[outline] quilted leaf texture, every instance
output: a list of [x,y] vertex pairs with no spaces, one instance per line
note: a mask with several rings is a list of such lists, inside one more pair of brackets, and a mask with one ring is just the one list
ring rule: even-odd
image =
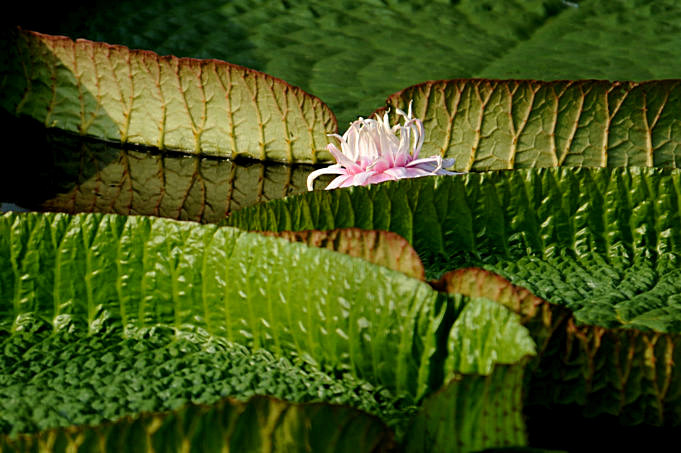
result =
[[[468,374],[486,376],[495,372],[494,365],[518,365],[535,354],[534,343],[518,317],[498,304],[485,299],[439,294],[422,281],[344,254],[224,227],[146,217],[106,215],[22,214],[10,213],[0,217],[0,249],[5,265],[0,270],[0,292],[9,298],[2,308],[0,327],[8,350],[18,350],[19,364],[26,360],[42,370],[41,361],[51,362],[45,369],[55,373],[69,356],[66,366],[92,368],[97,344],[111,342],[116,335],[134,340],[122,350],[144,347],[144,338],[157,338],[165,328],[180,341],[184,338],[211,338],[245,346],[254,351],[266,350],[276,358],[292,357],[306,369],[340,373],[350,380],[320,393],[330,396],[359,379],[363,400],[398,404],[387,412],[386,420],[399,428],[413,406],[453,376]],[[52,361],[54,333],[40,347],[22,346],[21,335],[33,340],[42,332],[87,332],[83,345],[73,357],[65,352]],[[148,360],[143,359],[142,348],[134,355],[142,371],[163,356],[165,347],[154,347]],[[124,380],[123,364],[107,375]],[[484,444],[489,447],[515,440],[507,437]],[[112,345],[106,352],[113,363],[119,363],[112,354],[119,354]],[[26,369],[9,357],[9,367],[17,371]],[[187,356],[192,345],[180,347],[176,354]],[[360,408],[382,415],[381,410],[359,403]],[[254,376],[255,359],[243,370]],[[26,384],[19,379],[13,388],[19,392]],[[473,348],[460,344],[469,338],[474,340]],[[77,390],[87,401],[90,390]],[[300,374],[294,369],[286,384]],[[43,348],[33,361],[28,359]]]
[[[528,325],[544,356],[556,360],[548,373],[553,375],[546,389],[552,396],[547,399],[585,404],[591,413],[605,412],[619,414],[633,423],[678,424],[679,372],[673,365],[678,355],[680,325],[677,299],[680,292],[678,262],[681,249],[680,197],[681,175],[677,170],[633,169],[561,169],[527,170],[408,180],[362,188],[311,193],[239,211],[227,220],[232,224],[255,229],[293,229],[353,227],[380,228],[396,232],[410,240],[425,263],[427,275],[436,276],[451,268],[478,266],[493,272],[525,290],[529,306],[536,307],[523,315],[529,318],[541,317]],[[581,371],[570,374],[560,361],[567,349],[567,361]],[[499,300],[493,291],[482,296]],[[536,300],[550,301],[551,309]]]
[[163,324],[178,330],[201,328],[210,334],[257,349],[265,348],[277,355],[292,353],[314,365],[347,371],[358,376],[369,376],[398,392],[418,396],[428,391],[431,355],[437,353],[437,332],[448,303],[426,284],[399,273],[343,254],[235,229],[155,218],[111,215],[18,214],[10,213],[0,217],[0,250],[5,264],[0,271],[0,292],[12,301],[2,305],[0,327],[10,332],[41,318],[57,327],[72,326],[81,330],[94,330],[111,318],[128,330]]

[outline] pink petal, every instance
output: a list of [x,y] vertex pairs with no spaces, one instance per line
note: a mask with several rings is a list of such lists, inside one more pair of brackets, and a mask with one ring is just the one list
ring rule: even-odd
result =
[[346,174],[346,170],[341,167],[342,166],[335,164],[337,165],[332,165],[328,167],[316,170],[312,172],[308,175],[307,182],[307,187],[309,191],[313,191],[313,181],[319,176],[325,174],[342,174],[340,175]]
[[382,172],[371,176],[367,181],[367,184],[375,184],[391,180],[395,180],[396,178],[392,176],[388,173],[386,172]]
[[394,166],[390,155],[383,155],[377,160],[371,164],[368,168],[369,169],[374,171],[380,173]]
[[352,178],[352,175],[343,175],[334,179],[325,189],[326,190],[330,190],[335,189],[339,187],[345,187],[344,183],[348,180]]
[[363,171],[362,167],[361,167],[351,160],[343,153],[339,151],[334,145],[330,144],[327,147],[328,150],[333,156],[336,160],[338,165],[345,167],[348,172],[353,174],[359,172]]
[[417,177],[432,175],[432,173],[426,170],[419,168],[397,167],[386,170],[384,173],[390,175],[394,179],[412,178]]
[[368,179],[376,172],[370,171],[366,171],[352,176],[352,179],[347,180],[341,187],[358,186],[358,185],[362,186],[368,184]]

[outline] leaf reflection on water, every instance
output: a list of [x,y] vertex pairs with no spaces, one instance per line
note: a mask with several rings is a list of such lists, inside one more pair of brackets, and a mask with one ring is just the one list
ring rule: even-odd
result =
[[[142,149],[126,149],[117,144],[83,139],[72,134],[31,130],[21,135],[29,138],[25,151],[11,153],[0,192],[2,211],[24,209],[72,213],[85,212],[114,213],[128,215],[148,215],[209,223],[218,222],[232,211],[260,202],[304,192],[307,175],[314,169],[308,165],[290,165],[200,157]],[[331,178],[318,183],[327,183]]]

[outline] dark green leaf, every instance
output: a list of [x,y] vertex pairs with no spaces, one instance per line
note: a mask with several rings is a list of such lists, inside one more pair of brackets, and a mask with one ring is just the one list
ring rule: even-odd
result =
[[129,451],[152,452],[172,452],[183,451],[202,452],[231,451],[281,451],[302,452],[306,451],[325,452],[380,452],[392,450],[391,434],[381,422],[358,411],[346,407],[321,404],[296,404],[265,397],[254,397],[245,403],[227,399],[210,406],[190,405],[173,412],[144,414],[97,426],[84,426],[44,431],[35,435],[24,435],[11,438],[0,436],[0,450],[11,452],[39,452],[48,451],[58,453],[94,452],[103,453]]
[[[433,453],[478,451],[491,445],[498,447],[524,445],[526,441],[525,427],[522,412],[523,367],[519,365],[511,366],[503,366],[497,365],[489,376],[469,375],[453,379],[437,392],[427,398],[414,420],[406,437],[406,451],[415,453],[427,451]],[[454,423],[445,425],[437,422],[441,418],[453,419]]]
[[[681,172],[676,170],[634,169],[558,169],[470,174],[454,177],[424,178],[343,190],[310,193],[239,211],[227,220],[232,224],[257,229],[337,228],[342,227],[383,228],[407,236],[422,257],[428,274],[435,276],[448,269],[479,265],[532,292],[508,297],[498,290],[499,278],[484,279],[478,284],[492,288],[466,294],[508,302],[510,308],[520,309],[538,344],[543,363],[536,373],[532,391],[538,402],[580,403],[590,415],[603,412],[620,415],[626,423],[678,424],[681,419],[679,384],[681,377],[673,364],[681,361],[681,313],[677,299],[680,292],[678,263],[681,256]],[[569,309],[573,317],[568,319],[561,306]],[[373,217],[361,217],[362,212],[373,212]],[[550,307],[541,303],[542,299],[558,306]],[[466,293],[462,284],[453,291]],[[321,214],[334,211],[334,217]]]
[[226,396],[243,401],[255,395],[268,395],[294,402],[320,401],[350,406],[378,416],[394,427],[401,428],[415,409],[408,399],[395,397],[388,389],[375,386],[346,374],[341,379],[309,365],[282,357],[276,357],[264,350],[250,351],[245,347],[207,336],[199,330],[178,334],[172,329],[161,326],[124,332],[116,321],[110,320],[101,330],[89,333],[59,329],[55,330],[46,322],[36,321],[11,334],[3,331],[2,354],[0,361],[0,433],[13,435],[75,425],[94,425],[145,412],[171,411],[183,407],[189,402],[213,405]]

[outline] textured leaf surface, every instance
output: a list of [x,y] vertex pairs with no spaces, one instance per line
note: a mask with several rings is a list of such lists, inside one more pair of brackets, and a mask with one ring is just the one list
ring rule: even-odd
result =
[[70,135],[49,133],[21,122],[12,121],[8,124],[24,136],[21,151],[8,153],[2,164],[13,170],[6,173],[0,182],[0,200],[35,210],[73,213],[96,212],[132,215],[148,215],[204,222],[218,222],[233,210],[264,201],[306,191],[306,178],[312,167],[305,165],[296,166],[248,161],[236,161],[166,153],[162,154],[123,148],[119,145],[99,141],[81,140]]
[[299,229],[353,227],[394,231],[411,241],[431,276],[456,267],[481,265],[498,273],[542,298],[571,309],[579,323],[647,329],[663,332],[681,332],[681,318],[676,295],[681,293],[678,262],[681,249],[680,172],[649,169],[547,170],[503,172],[400,181],[366,188],[311,193],[241,210],[227,220],[230,224],[250,229],[294,230]]
[[[531,367],[532,373],[526,400],[528,404],[544,405],[548,402],[565,405],[578,404],[584,407],[584,413],[591,416],[606,413],[618,416],[620,421],[627,425],[646,423],[658,425],[678,425],[681,421],[681,393],[678,386],[681,376],[675,365],[681,358],[681,336],[677,334],[666,334],[628,329],[608,329],[596,326],[577,326],[567,310],[539,298],[523,288],[514,285],[498,275],[481,269],[469,268],[447,273],[440,282],[442,290],[472,297],[486,297],[503,304],[519,314],[537,342],[538,356]],[[562,425],[574,423],[575,419],[567,419]]]
[[[539,402],[580,403],[590,415],[605,412],[619,415],[627,423],[679,424],[680,375],[675,363],[679,363],[680,319],[678,300],[681,293],[678,262],[681,252],[681,229],[680,214],[681,174],[678,170],[634,169],[550,169],[529,171],[504,172],[401,181],[364,188],[310,193],[239,211],[227,221],[256,229],[293,229],[350,227],[379,228],[394,231],[409,239],[420,254],[431,276],[448,269],[476,265],[498,274],[526,290],[505,291],[486,288],[498,286],[498,276],[480,283],[459,284],[453,291],[507,302],[510,308],[517,307],[531,329],[543,360],[533,392]],[[486,287],[481,291],[466,293],[466,288]],[[549,308],[539,300],[543,299],[559,306]],[[570,323],[567,317],[561,306],[573,313]]]
[[184,451],[201,452],[230,451],[281,451],[304,452],[308,447],[317,452],[371,452],[390,451],[390,433],[380,421],[350,408],[320,404],[294,404],[266,397],[254,397],[245,403],[227,399],[210,406],[190,405],[175,412],[146,414],[96,426],[84,426],[45,431],[35,435],[24,435],[13,438],[0,435],[0,452],[97,452],[101,453],[126,451],[155,452],[171,452]]
[[[476,298],[464,307],[454,323],[447,339],[447,347],[448,353],[445,362],[445,377],[457,373],[463,373],[473,375],[491,375],[496,364],[512,365],[520,362],[529,355],[535,355],[535,344],[526,328],[521,325],[519,316],[505,308],[502,304],[488,299]],[[476,358],[480,356],[485,357],[485,361]],[[478,359],[473,362],[471,358]]]
[[[284,361],[268,365],[267,359],[249,358],[242,375],[236,370],[226,381],[237,381],[233,390],[239,394],[274,385],[273,393],[304,400],[316,390],[318,397],[358,404],[399,428],[412,405],[466,365],[466,370],[485,370],[490,364],[522,361],[535,352],[528,335],[509,335],[504,342],[494,338],[480,348],[447,349],[448,338],[465,338],[497,329],[508,332],[524,331],[523,326],[508,327],[509,316],[499,311],[502,306],[456,295],[439,295],[423,282],[349,256],[233,229],[143,217],[123,217],[111,215],[7,214],[0,218],[0,255],[4,264],[0,269],[0,293],[7,296],[0,321],[9,352],[7,366],[19,371],[18,380],[6,390],[23,394],[25,404],[42,393],[26,387],[27,378],[39,388],[47,377],[47,387],[65,385],[86,370],[95,369],[93,380],[147,379],[147,371],[171,379],[170,389],[158,390],[157,402],[153,383],[131,385],[131,399],[147,396],[140,404],[160,404],[162,409],[189,400],[205,398],[225,390],[224,383],[195,382],[193,378],[202,374],[202,359],[221,360],[216,347],[208,357],[183,351],[183,339],[210,335],[259,350],[268,349],[274,357],[292,356],[309,374],[293,371]],[[43,393],[46,402],[76,394],[76,400],[64,405],[68,418],[69,410],[79,414],[93,404],[98,413],[117,409],[118,403],[92,403],[93,392],[84,381],[67,391]],[[144,344],[135,332],[164,329],[174,340],[171,347],[155,347],[146,361]],[[72,337],[64,348],[56,347],[58,332],[89,332],[81,347]],[[41,346],[24,348],[22,338],[38,342],[36,325],[44,325],[51,334]],[[352,378],[335,387],[317,369]],[[97,336],[109,326],[120,326],[122,332]],[[97,363],[100,358],[116,368],[110,373]],[[447,364],[445,355],[460,354],[467,356]],[[126,360],[117,360],[117,355],[127,357],[135,371],[126,368]],[[22,408],[22,403],[15,400],[7,403]],[[173,373],[173,366],[190,373]],[[130,411],[144,410],[133,403]],[[296,384],[306,381],[304,392]],[[73,347],[79,352],[74,356],[68,353]],[[182,363],[198,361],[194,367]],[[164,342],[156,336],[150,342]],[[263,382],[252,382],[259,375]]]
[[272,232],[265,231],[260,234],[280,237],[295,242],[301,242],[311,246],[324,248],[347,254],[403,273],[413,278],[425,280],[425,271],[418,255],[411,245],[402,237],[392,232],[363,230],[355,228],[350,229],[294,231]]
[[227,396],[243,401],[255,395],[270,395],[292,402],[322,401],[350,406],[379,416],[393,426],[403,424],[413,411],[413,407],[396,398],[387,390],[346,375],[341,379],[308,365],[282,357],[276,358],[264,350],[250,352],[246,347],[202,335],[197,331],[178,337],[172,329],[162,326],[123,333],[120,325],[110,321],[104,328],[90,334],[64,329],[53,330],[47,323],[39,321],[13,334],[3,331],[2,354],[0,362],[0,429],[5,434],[29,433],[73,425],[94,425],[145,412],[155,412],[181,409],[188,403],[214,404]]
[[103,8],[93,4],[59,11],[63,17],[56,18],[37,30],[155,50],[162,54],[204,58],[217,58],[251,67],[282,78],[322,98],[339,117],[341,128],[361,114],[365,115],[382,105],[388,95],[408,86],[428,80],[477,77],[503,79],[567,80],[582,79],[639,80],[678,78],[681,72],[680,43],[681,5],[674,1],[582,0],[574,3],[557,0],[436,2],[425,0],[329,0],[284,1],[252,0],[149,1],[142,3],[127,0]]
[[[161,323],[179,330],[199,328],[230,341],[272,351],[276,355],[291,353],[312,364],[362,376],[397,392],[418,397],[443,382],[430,374],[442,373],[441,344],[468,298],[440,296],[425,283],[356,258],[283,240],[226,228],[143,217],[123,217],[111,215],[6,214],[0,218],[0,254],[5,257],[0,276],[0,290],[12,301],[4,306],[0,325],[7,330],[17,330],[37,317],[59,327],[93,329],[113,318],[127,329],[144,328]],[[489,360],[479,351],[464,351],[472,365]],[[507,346],[498,343],[488,352],[496,357],[495,348]],[[464,330],[478,327],[465,324]]]
[[67,215],[7,214],[0,218],[0,254],[4,257],[0,277],[0,292],[8,297],[0,321],[5,329],[17,329],[36,316],[49,321],[58,327],[70,324],[88,330],[114,317],[127,329],[164,324],[180,329],[198,327],[233,342],[270,350],[277,355],[292,352],[311,363],[369,377],[397,391],[416,395],[427,391],[428,363],[436,348],[435,333],[443,317],[436,294],[424,283],[358,259],[324,250],[227,228],[140,217],[123,217],[108,215]]
[[422,150],[425,155],[439,155],[456,158],[455,169],[460,170],[490,170],[529,167],[554,167],[558,166],[591,167],[641,166],[678,167],[681,156],[678,113],[681,109],[681,84],[679,80],[643,82],[569,81],[549,82],[506,80],[478,80],[472,79],[428,82],[408,88],[389,97],[386,104],[394,112],[395,108],[405,109],[413,99],[415,116],[424,119],[426,138]]
[[568,309],[558,306],[536,296],[525,288],[511,284],[508,280],[493,272],[478,268],[463,268],[448,272],[438,281],[432,283],[436,289],[453,294],[461,294],[467,296],[492,300],[506,307],[521,317],[519,322],[529,328],[536,343],[537,349],[540,356],[546,347],[549,340],[557,329],[564,327],[571,313]]
[[[456,451],[461,452],[478,451],[491,445],[498,447],[525,445],[526,441],[525,426],[522,413],[523,368],[520,364],[513,366],[496,366],[493,372],[485,376],[468,375],[453,379],[437,392],[427,398],[415,418],[406,437],[406,451],[412,453],[427,451],[435,453]],[[436,422],[442,418],[452,419],[456,421],[451,425],[446,425]]]
[[4,40],[1,71],[2,107],[13,114],[32,117],[45,125],[107,140],[199,154],[234,158],[240,156],[287,162],[313,162],[330,157],[324,148],[328,141],[326,134],[336,131],[335,117],[320,100],[276,78],[242,67],[215,60],[179,59],[173,56],[162,57],[150,51],[131,50],[126,47],[49,35],[17,30]]

